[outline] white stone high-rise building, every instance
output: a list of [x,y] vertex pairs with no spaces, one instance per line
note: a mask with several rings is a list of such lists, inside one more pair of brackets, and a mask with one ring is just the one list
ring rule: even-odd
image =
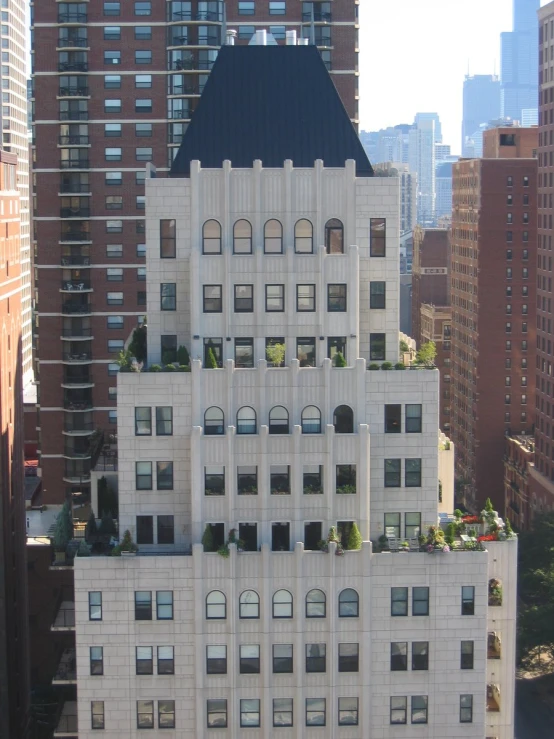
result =
[[[148,367],[118,377],[119,529],[130,531],[140,550],[136,556],[76,558],[75,595],[79,738],[164,737],[395,739],[513,737],[516,539],[491,544],[488,551],[420,552],[417,537],[453,505],[453,447],[438,432],[439,372],[377,369],[399,358],[399,191],[393,178],[376,178],[314,47],[223,47],[174,164],[171,179],[147,179]],[[175,361],[182,345],[190,350],[191,371],[156,371],[156,365]],[[362,549],[341,552],[355,523],[361,532]],[[394,550],[405,540],[412,551],[378,553],[378,538],[387,536]],[[500,580],[502,605],[489,606],[490,579]],[[339,528],[342,543],[319,547],[333,525]],[[284,344],[283,362],[273,354],[269,366],[267,348]],[[348,366],[335,366],[339,350]]]
[[434,118],[424,118],[418,119],[416,115],[416,121],[409,132],[409,170],[417,174],[417,222],[423,226],[433,226],[435,221],[435,201],[436,195],[435,172],[436,157],[435,144],[437,139],[436,122]]

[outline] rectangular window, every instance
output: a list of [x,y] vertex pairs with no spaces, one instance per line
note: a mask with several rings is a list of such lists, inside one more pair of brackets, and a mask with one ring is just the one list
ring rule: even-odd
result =
[[114,148],[115,147],[105,147],[105,161],[120,161],[122,158],[122,149],[118,147]]
[[105,75],[104,80],[104,89],[120,89],[121,85],[121,75]]
[[338,648],[338,672],[359,672],[359,645],[356,643],[339,643]]
[[312,644],[306,644],[306,661],[305,670],[307,673],[326,672],[326,644],[322,643],[316,643]]
[[148,162],[152,160],[152,147],[137,147],[135,150],[136,161],[146,161]]
[[210,645],[206,647],[206,670],[207,674],[227,674],[227,647],[224,645]]
[[386,357],[386,335],[383,333],[370,333],[370,361],[384,361]]
[[328,312],[347,312],[347,284],[330,284],[326,287],[328,291],[327,296],[327,308]]
[[405,537],[408,539],[417,537],[421,532],[421,513],[405,513]]
[[407,642],[392,642],[391,645],[390,668],[391,671],[407,671],[408,667],[408,659],[407,655],[408,651],[408,646]]
[[149,515],[136,516],[137,536],[137,544],[154,544],[153,533],[153,516]]
[[203,285],[203,313],[222,313],[222,285]]
[[121,99],[105,99],[104,104],[104,109],[105,113],[121,113]]
[[260,699],[240,699],[240,727],[260,727]]
[[296,308],[297,312],[314,312],[316,308],[316,285],[296,285]]
[[94,646],[96,647],[91,647],[89,652],[90,656],[90,675],[103,675],[103,647],[99,646]]
[[123,229],[123,224],[122,220],[106,220],[106,233],[122,233]]
[[401,459],[384,459],[384,487],[401,487]]
[[255,2],[252,0],[239,0],[238,5],[238,15],[255,15]]
[[271,495],[282,495],[291,493],[290,480],[290,467],[286,465],[270,465],[270,491]]
[[157,620],[173,620],[173,591],[156,591],[156,614]]
[[280,673],[293,673],[293,644],[275,644],[273,647],[273,673],[279,674]]
[[293,698],[280,698],[278,699],[273,699],[273,727],[293,727]]
[[105,172],[105,186],[118,186],[122,185],[122,181],[123,177],[121,172],[115,171]]
[[428,696],[418,695],[420,696],[412,696],[411,701],[411,724],[428,724]]
[[417,641],[412,643],[412,670],[428,670],[429,656],[429,643],[426,641]]
[[151,16],[151,4],[150,0],[146,1],[134,2],[134,10],[135,16]]
[[400,513],[385,513],[384,518],[385,536],[389,537],[393,537],[400,538],[400,526],[401,520]]
[[223,467],[205,466],[204,478],[205,480],[204,485],[205,495],[211,496],[216,495],[220,496],[225,494],[225,468]]
[[358,705],[358,697],[340,697],[338,700],[338,726],[357,726],[359,722],[358,716],[359,712]]
[[326,726],[326,699],[322,698],[306,698],[306,726]]
[[104,29],[103,36],[104,40],[121,40],[121,28],[117,26],[105,26]]
[[253,345],[253,338],[244,338],[238,339],[235,339],[235,364],[237,368],[254,368]]
[[[151,123],[135,123],[135,137],[152,137],[153,127]],[[142,180],[144,183],[145,174],[144,172],[140,173],[136,173],[136,175],[140,174],[142,176]]]
[[408,587],[391,587],[391,616],[408,616]]
[[156,461],[157,485],[157,490],[173,490],[173,461]]
[[162,219],[160,222],[160,258],[175,258],[176,254],[176,221],[173,219]]
[[108,123],[104,125],[104,137],[122,137],[122,125],[119,123]]
[[422,404],[407,404],[405,408],[405,427],[406,433],[422,433]]
[[422,483],[421,477],[422,473],[422,459],[405,459],[405,487],[421,487]]
[[260,645],[241,645],[239,648],[239,670],[240,674],[260,674]]
[[123,329],[124,325],[124,316],[113,315],[115,316],[107,316],[107,329]]
[[121,65],[121,52],[116,50],[112,51],[108,50],[104,50],[104,65]]
[[224,699],[209,699],[207,702],[207,728],[227,728],[227,701]]
[[152,433],[152,415],[150,407],[135,407],[135,436],[150,436]]
[[91,621],[102,620],[102,593],[99,591],[94,591],[88,593],[89,607],[89,620]]
[[134,30],[135,40],[150,40],[152,37],[152,27],[148,26],[136,26]]
[[[135,64],[139,65],[144,64],[152,64],[152,50],[135,50]],[[151,87],[151,75],[137,75],[135,79],[136,81],[138,77],[150,77],[149,84],[144,84],[136,85],[136,87]]]
[[149,701],[139,700],[137,703],[137,729],[154,729],[154,701]]
[[356,494],[356,465],[352,464],[341,464],[336,466],[336,494]]
[[274,285],[265,285],[265,308],[266,312],[283,312],[285,308],[285,286],[276,284]]
[[412,616],[429,616],[429,587],[414,587],[412,590]]
[[152,99],[144,99],[136,98],[135,101],[135,112],[140,113],[152,113]]
[[407,697],[403,696],[391,696],[390,701],[390,724],[407,724]]
[[160,309],[163,311],[176,311],[176,283],[161,283],[160,288]]
[[401,433],[402,427],[402,408],[401,404],[392,404],[390,405],[385,405],[385,433]]
[[461,640],[460,665],[460,669],[474,669],[474,642],[470,640]]
[[316,362],[316,354],[315,337],[303,337],[297,339],[297,357],[301,367],[314,367]]
[[258,490],[257,481],[257,466],[237,466],[237,491],[238,495],[257,495]]
[[472,723],[473,719],[473,695],[469,694],[461,694],[460,697],[460,723]]
[[158,700],[158,729],[171,729],[175,728],[175,701],[171,700]]
[[386,257],[386,219],[382,218],[372,218],[370,221],[370,257]]
[[303,465],[303,494],[323,494],[323,465]]
[[105,729],[105,724],[104,701],[91,701],[91,729]]
[[157,518],[157,544],[174,544],[174,517],[171,515],[159,515]]
[[152,593],[149,591],[135,591],[135,620],[152,620]]
[[253,312],[254,306],[253,307],[254,289],[253,285],[234,285],[234,310],[236,313],[247,312]]
[[104,2],[103,7],[103,16],[120,16],[120,2]]
[[270,0],[269,5],[269,15],[286,15],[286,2],[283,0]]
[[123,268],[106,268],[106,277],[107,281],[123,281]]
[[461,607],[461,615],[474,615],[475,611],[475,586],[462,586],[461,593],[462,602]]
[[152,490],[152,462],[140,461],[142,462],[136,462],[136,490]]
[[161,436],[171,436],[173,433],[173,410],[171,406],[165,407],[156,407],[156,435]]
[[107,349],[108,353],[120,353],[124,348],[124,341],[117,339],[110,339],[107,343]]
[[386,281],[370,281],[370,309],[384,309],[386,306]]
[[153,675],[153,649],[151,646],[136,647],[136,675]]
[[174,674],[174,650],[173,646],[158,646],[157,651],[157,669],[158,675],[167,674]]

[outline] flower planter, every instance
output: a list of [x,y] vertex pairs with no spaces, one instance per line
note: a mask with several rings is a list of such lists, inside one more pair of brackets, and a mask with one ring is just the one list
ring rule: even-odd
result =
[[130,557],[136,556],[136,552],[130,551],[121,551],[121,555],[123,556]]

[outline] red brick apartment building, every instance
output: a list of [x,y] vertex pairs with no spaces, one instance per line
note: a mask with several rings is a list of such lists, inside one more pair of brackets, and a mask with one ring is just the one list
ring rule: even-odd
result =
[[29,706],[28,644],[27,631],[27,572],[25,552],[26,533],[25,526],[23,399],[22,324],[22,283],[20,229],[20,195],[17,189],[17,155],[0,150],[0,716],[0,736],[12,739],[22,739],[28,736]]
[[454,165],[451,284],[452,330],[451,434],[456,447],[456,473],[460,500],[471,510],[481,510],[488,496],[499,511],[504,512],[504,473],[505,433],[519,434],[532,428],[535,385],[534,369],[536,280],[537,130],[532,128],[498,128],[485,132],[484,152],[496,157],[460,161]]
[[[224,2],[167,0],[60,2],[44,0],[32,4],[33,52],[34,189],[35,200],[34,231],[38,285],[37,377],[39,384],[39,445],[43,503],[59,502],[75,493],[89,495],[91,463],[95,454],[88,440],[93,429],[112,434],[116,431],[116,357],[147,312],[145,287],[144,166],[152,161],[161,177],[167,173],[216,58],[224,30]],[[268,29],[279,43],[285,43],[288,30],[316,43],[354,124],[358,116],[358,0],[300,2],[296,0],[234,0],[226,4],[227,28],[237,30],[237,44],[247,44],[257,29]]]
[[414,242],[412,272],[412,336],[416,341],[418,348],[424,343],[431,341],[435,342],[437,353],[435,362],[440,372],[441,384],[440,417],[440,427],[446,434],[450,430],[450,373],[451,331],[450,290],[450,229],[424,229],[419,225],[414,228]]

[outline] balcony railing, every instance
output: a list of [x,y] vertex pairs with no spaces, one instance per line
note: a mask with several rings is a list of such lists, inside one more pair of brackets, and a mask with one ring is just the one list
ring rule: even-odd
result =
[[93,337],[92,327],[70,327],[68,328],[62,328],[61,334],[63,338],[80,338],[78,339]]
[[58,16],[58,23],[87,23],[87,12],[67,11],[59,11]]
[[70,110],[68,111],[60,111],[60,121],[87,121],[89,117],[88,111],[74,111]]
[[54,732],[54,737],[59,737],[71,735],[77,735],[78,726],[77,715],[77,707],[74,702],[71,710],[75,713],[62,713],[59,718],[56,728]]
[[92,288],[91,281],[87,280],[76,279],[71,281],[62,281],[61,288],[60,288],[62,292],[81,292],[93,289]]
[[56,630],[61,629],[66,630],[75,628],[75,606],[74,602],[67,601],[63,601],[60,606],[56,614],[54,622],[52,625],[52,630]]
[[90,266],[90,256],[62,256],[60,262],[62,266]]
[[63,135],[59,137],[59,144],[64,146],[69,145],[89,145],[89,135]]
[[[330,13],[314,11],[313,18],[314,22],[332,22],[332,14]],[[312,15],[309,11],[302,14],[302,22],[310,22],[312,19]]]
[[64,649],[61,655],[57,670],[53,677],[53,683],[72,683],[76,681],[77,674],[76,669],[76,650],[71,648],[69,649]]
[[[95,428],[94,424],[92,420],[88,421],[72,421],[67,420],[64,424],[64,431],[69,433],[74,432],[92,432]],[[87,448],[85,456],[91,456],[90,449]]]
[[64,398],[63,406],[65,410],[79,412],[88,410],[92,409],[93,405],[92,400],[87,400],[79,402],[69,400],[68,398]]
[[58,65],[58,72],[88,72],[88,62],[60,62]]
[[92,305],[89,303],[85,304],[79,303],[68,302],[63,304],[62,305],[62,314],[73,315],[77,315],[88,314],[92,312]]
[[72,208],[70,207],[60,208],[60,218],[75,218],[79,217],[84,218],[90,218],[90,208],[86,207]]
[[63,362],[72,362],[77,363],[88,362],[92,361],[92,353],[91,349],[86,351],[78,352],[62,352]]
[[89,96],[89,87],[85,85],[80,85],[78,86],[61,86],[59,89],[59,97],[84,97]]
[[90,231],[80,230],[69,230],[61,233],[60,237],[60,241],[65,242],[85,242],[91,240],[91,236]]
[[91,191],[91,185],[87,182],[79,182],[75,183],[69,182],[60,182],[59,192],[66,194],[89,194]]
[[88,47],[88,38],[76,37],[68,37],[66,38],[59,38],[57,48],[84,48]]
[[89,158],[81,158],[83,159],[78,159],[60,160],[60,169],[89,169]]

